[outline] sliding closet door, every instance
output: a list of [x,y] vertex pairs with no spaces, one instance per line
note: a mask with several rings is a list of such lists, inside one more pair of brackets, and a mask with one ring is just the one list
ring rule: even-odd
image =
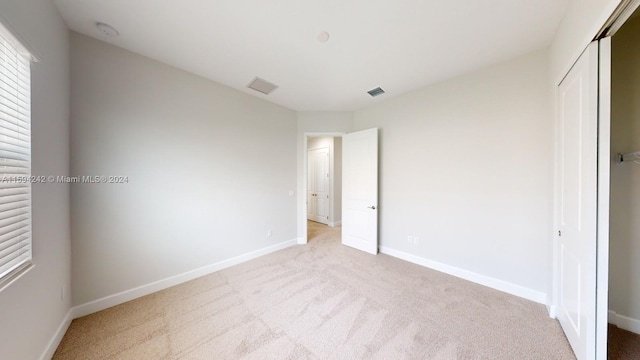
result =
[[558,318],[567,337],[578,359],[596,359],[596,291],[597,275],[596,266],[597,244],[597,188],[598,92],[598,42],[593,42],[585,51],[558,87],[558,129],[557,218],[557,243],[558,266],[556,276],[558,284]]
[[599,73],[598,96],[598,189],[597,222],[597,286],[596,309],[596,359],[607,359],[608,346],[607,341],[609,302],[608,304],[609,288],[609,256],[610,186],[611,146],[611,100],[612,52],[611,37],[605,37],[599,41]]

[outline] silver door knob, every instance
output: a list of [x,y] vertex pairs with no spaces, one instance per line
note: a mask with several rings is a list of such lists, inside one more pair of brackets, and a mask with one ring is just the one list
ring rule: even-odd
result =
[[375,210],[377,208],[374,206],[370,206],[367,208]]

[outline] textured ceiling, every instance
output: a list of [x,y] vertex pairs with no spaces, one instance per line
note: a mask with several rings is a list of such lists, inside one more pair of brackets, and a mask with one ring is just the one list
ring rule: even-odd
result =
[[[202,76],[244,92],[299,111],[334,111],[355,110],[409,91],[546,47],[550,44],[567,6],[568,0],[463,0],[457,1],[423,0],[123,0],[54,0],[70,29]],[[245,88],[256,76],[278,85],[278,89],[268,96]],[[112,25],[120,32],[120,37],[110,38],[100,33],[94,25],[99,21]],[[365,92],[380,85],[387,93],[373,99]],[[322,30],[330,34],[329,41],[322,43],[316,39]]]

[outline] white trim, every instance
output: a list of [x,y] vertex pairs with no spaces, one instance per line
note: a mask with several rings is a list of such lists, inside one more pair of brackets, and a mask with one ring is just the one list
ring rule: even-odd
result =
[[308,187],[307,183],[308,171],[307,167],[308,165],[308,132],[303,134],[302,154],[300,155],[302,160],[302,167],[300,171],[302,176],[302,185],[298,192],[300,201],[302,202],[301,212],[298,217],[298,228],[302,229],[302,232],[297,234],[298,236],[298,244],[307,244],[308,240],[308,229],[307,224],[308,218],[307,195]]
[[479,284],[529,300],[542,304],[546,304],[547,294],[505,281],[451,266],[393,249],[381,245],[380,252],[400,259],[438,271]]
[[49,342],[45,350],[40,358],[42,360],[50,360],[53,356],[74,318],[73,313],[73,309],[70,309],[67,313],[54,335]]
[[298,245],[303,245],[307,244],[307,243],[306,239],[302,237],[298,237],[296,240]]
[[600,32],[603,27],[614,13],[618,7],[620,2],[611,2],[608,7],[603,7],[593,24],[585,34],[583,38],[574,49],[573,55],[569,58],[561,69],[563,70],[553,76],[559,76],[553,84],[557,87],[568,73],[584,51]]
[[640,0],[621,0],[620,3],[608,20],[605,23],[600,31],[597,35],[596,38],[610,37],[616,34],[619,29],[626,23],[640,5]]
[[608,348],[607,344],[608,336],[607,315],[609,307],[608,303],[609,291],[609,258],[610,240],[609,236],[610,214],[610,174],[611,158],[610,154],[611,136],[611,60],[612,53],[611,48],[612,37],[605,37],[598,41],[599,50],[598,109],[598,128],[597,205],[597,232],[596,275],[596,359],[606,359]]
[[336,221],[332,222],[329,222],[328,226],[331,227],[339,227],[343,224],[342,223],[341,221]]
[[640,320],[618,314],[614,311],[610,310],[608,312],[608,318],[610,323],[622,329],[638,334],[640,334]]
[[36,267],[32,260],[27,263],[15,271],[5,278],[0,279],[0,292],[14,283]]
[[35,56],[32,51],[29,50],[29,46],[25,46],[26,42],[17,35],[17,34],[9,24],[7,20],[0,16],[0,35],[13,46],[14,46],[23,57],[32,62],[38,62],[38,57]]
[[72,309],[74,318],[82,317],[137,298],[168,288],[215,272],[271,253],[293,246],[299,243],[299,239],[293,239],[261,249],[241,255],[190,271],[147,284],[99,299],[77,306]]
[[550,318],[555,319],[557,319],[557,307],[553,305],[549,305],[551,306],[547,306],[548,311]]
[[551,309],[553,309],[553,317],[557,319],[559,302],[558,298],[560,293],[559,276],[560,269],[559,262],[559,243],[557,233],[559,226],[559,187],[558,185],[560,180],[559,176],[560,168],[559,154],[560,148],[560,132],[559,109],[559,88],[556,84],[553,89],[554,116],[553,133],[553,152],[552,156],[553,170],[552,179],[553,183],[552,220],[551,218],[552,227],[550,235],[552,247],[551,252],[551,282],[550,299],[549,304]]

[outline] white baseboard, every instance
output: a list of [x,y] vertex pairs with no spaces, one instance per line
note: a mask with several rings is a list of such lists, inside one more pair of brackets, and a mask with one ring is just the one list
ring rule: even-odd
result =
[[548,304],[547,308],[550,318],[555,319],[557,319],[557,309],[555,305],[551,305],[550,307]]
[[98,299],[72,308],[72,318],[76,318],[91,314],[149,294],[162,290],[229,267],[281,250],[294,245],[298,244],[299,239],[294,239],[225,260],[203,267],[144,285],[128,290]]
[[336,221],[332,222],[329,222],[328,225],[330,227],[340,227],[342,223],[340,222],[342,221]]
[[56,350],[65,334],[73,319],[73,313],[72,309],[70,309],[63,320],[52,338],[49,342],[44,352],[40,358],[42,360],[50,360],[53,356]]
[[547,296],[545,293],[534,290],[518,285],[462,269],[451,266],[386,247],[382,246],[379,252],[416,264],[454,276],[482,285],[523,298],[546,305]]
[[295,240],[297,240],[297,244],[302,245],[307,244],[307,242],[304,237],[299,237]]
[[640,320],[621,315],[615,312],[616,311],[609,310],[609,314],[608,318],[610,323],[615,325],[620,328],[640,335]]

